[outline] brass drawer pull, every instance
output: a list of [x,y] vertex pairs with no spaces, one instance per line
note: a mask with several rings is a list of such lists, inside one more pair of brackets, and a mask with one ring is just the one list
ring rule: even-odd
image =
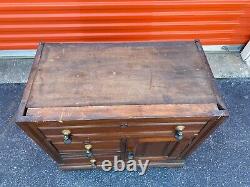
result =
[[183,135],[183,131],[185,127],[186,126],[177,126],[175,129],[175,137],[177,141],[179,141],[183,139],[184,133]]
[[130,151],[128,153],[128,160],[130,160],[134,159],[134,152]]
[[123,123],[119,126],[122,128],[127,128],[128,126],[128,124],[127,123]]
[[93,157],[91,160],[90,158],[90,163],[93,168],[95,168],[97,166],[96,161],[95,157],[94,159]]
[[85,144],[84,148],[85,147],[84,155],[88,158],[91,158],[93,156],[92,149],[92,145],[90,144]]
[[66,144],[70,144],[72,141],[71,131],[69,130],[62,130],[62,134],[64,135],[64,143]]

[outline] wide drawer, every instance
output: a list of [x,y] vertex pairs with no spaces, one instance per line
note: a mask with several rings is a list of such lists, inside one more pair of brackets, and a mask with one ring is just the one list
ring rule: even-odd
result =
[[175,128],[178,126],[184,126],[184,133],[187,132],[191,132],[194,134],[198,133],[204,126],[207,122],[189,122],[183,123],[185,122],[179,123],[151,123],[153,122],[147,123],[139,123],[131,122],[129,123],[114,124],[106,125],[79,125],[69,126],[65,125],[61,126],[40,126],[38,127],[41,132],[49,139],[58,137],[63,136],[62,133],[63,130],[70,130],[72,137],[77,137],[81,136],[84,137],[111,136],[111,137],[115,136],[119,137],[120,136],[126,136],[126,135],[138,133],[138,134],[143,133],[147,134],[148,133],[165,133],[170,134],[175,132]]
[[[72,143],[76,142],[80,142],[91,141],[111,139],[128,138],[138,138],[142,137],[145,138],[149,138],[156,137],[154,138],[167,137],[172,137],[174,140],[175,136],[175,132],[173,131],[150,131],[144,132],[146,131],[141,131],[139,132],[129,132],[125,134],[115,132],[113,133],[107,134],[109,133],[91,134],[73,134],[72,137]],[[51,136],[47,136],[48,140],[54,142],[62,142],[63,140],[63,135],[49,135]],[[198,135],[199,131],[184,131],[183,134],[184,134],[183,137],[188,139]]]

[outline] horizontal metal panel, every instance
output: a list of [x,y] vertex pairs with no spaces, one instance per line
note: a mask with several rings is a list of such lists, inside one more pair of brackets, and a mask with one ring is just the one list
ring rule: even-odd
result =
[[145,0],[123,0],[121,1],[113,0],[36,0],[2,0],[0,3],[0,49],[31,49],[35,48],[39,42],[118,42],[141,41],[164,41],[185,40],[200,39],[203,44],[242,44],[247,42],[250,38],[250,1],[248,0],[177,0],[163,0],[159,1]]

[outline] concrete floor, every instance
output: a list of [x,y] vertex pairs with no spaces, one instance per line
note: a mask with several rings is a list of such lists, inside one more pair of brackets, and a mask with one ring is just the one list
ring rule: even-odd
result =
[[250,79],[221,79],[217,80],[219,90],[222,94],[230,114],[230,118],[222,125],[203,143],[201,147],[197,150],[187,159],[186,164],[183,168],[174,169],[162,168],[152,168],[148,170],[144,176],[140,176],[135,172],[106,172],[99,170],[60,171],[50,157],[46,154],[29,138],[19,129],[15,123],[15,115],[24,88],[24,84],[0,84],[0,143],[1,147],[0,156],[0,186],[84,186],[163,186],[167,187],[180,186],[209,186],[245,187],[250,186],[250,138],[249,134],[250,130],[250,117],[249,113],[250,109]]
[[0,84],[3,83],[23,83],[27,82],[28,77],[30,72],[33,61],[33,59],[31,58],[25,59],[7,58],[0,58]]
[[[250,77],[250,68],[246,63],[242,61],[240,54],[237,52],[227,52],[219,53],[211,52],[207,52],[206,55],[212,70],[215,78],[235,78],[239,77],[243,78],[246,77]],[[28,59],[22,58],[23,59],[7,58],[0,58],[0,83],[23,83],[27,82],[27,80],[31,67],[33,60],[32,58],[26,58]]]
[[250,68],[242,59],[239,52],[228,52],[226,53],[206,53],[207,58],[215,78],[235,78],[239,77],[243,78],[246,77],[250,77]]

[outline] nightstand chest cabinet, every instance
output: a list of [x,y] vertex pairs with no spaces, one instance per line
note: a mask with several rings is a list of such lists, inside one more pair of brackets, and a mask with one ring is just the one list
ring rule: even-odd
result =
[[183,165],[185,157],[191,153],[228,115],[226,109],[215,88],[212,74],[199,41],[191,42],[127,43],[43,43],[39,46],[17,115],[17,124],[42,148],[57,162],[62,169],[75,169],[88,168],[101,165],[102,161],[106,159],[113,160],[114,156],[124,160],[133,159],[150,160],[150,165],[155,166],[175,167]]

